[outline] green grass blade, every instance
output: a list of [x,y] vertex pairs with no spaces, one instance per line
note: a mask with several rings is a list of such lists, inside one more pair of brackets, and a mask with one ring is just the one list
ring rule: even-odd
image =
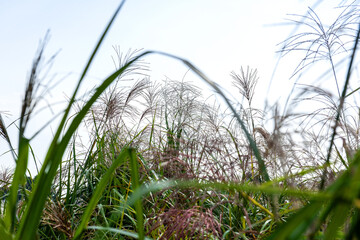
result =
[[327,226],[325,234],[325,240],[331,240],[336,238],[338,229],[344,224],[349,212],[351,208],[351,206],[352,205],[341,202],[343,203],[337,203],[333,210],[333,213],[328,226]]
[[[140,188],[139,176],[138,165],[135,149],[128,149],[128,151],[130,158],[131,171],[132,185],[133,191],[135,191]],[[142,206],[141,199],[137,199],[134,204],[135,206],[137,222],[137,229],[139,236],[140,240],[144,239],[145,234],[144,233],[144,226],[143,211]]]
[[19,145],[19,151],[17,163],[14,176],[13,178],[9,196],[7,200],[5,219],[5,224],[9,232],[12,233],[14,232],[15,223],[16,219],[16,215],[18,196],[19,185],[24,185],[25,181],[25,174],[27,169],[29,150],[29,140],[25,138],[21,137]]
[[127,204],[132,205],[138,200],[148,193],[153,192],[159,191],[168,188],[175,187],[184,189],[189,188],[193,188],[205,190],[233,191],[246,192],[254,192],[272,195],[275,194],[280,194],[289,195],[297,197],[303,197],[315,200],[322,203],[327,202],[331,199],[332,195],[328,193],[324,192],[317,192],[306,190],[301,190],[293,189],[289,188],[285,189],[279,187],[269,186],[242,184],[237,183],[221,182],[201,182],[194,180],[168,180],[164,181],[152,182],[146,185],[142,185],[138,190],[133,193]]
[[296,240],[301,239],[301,238],[307,230],[314,222],[318,216],[320,211],[322,208],[323,203],[319,202],[313,202],[304,207],[298,212],[287,220],[286,223],[277,228],[276,232],[271,235],[267,240],[283,240],[281,239]]
[[152,140],[155,127],[155,121],[156,113],[156,109],[155,107],[154,117],[153,115],[151,126],[151,130],[149,140],[149,146],[152,147]]
[[133,193],[126,203],[123,205],[125,206],[121,206],[121,208],[126,209],[126,206],[131,206],[135,204],[138,201],[151,192],[156,192],[164,189],[169,188],[176,186],[176,182],[171,180],[166,180],[168,181],[161,181],[153,182],[145,186],[146,185],[143,185],[135,191]]

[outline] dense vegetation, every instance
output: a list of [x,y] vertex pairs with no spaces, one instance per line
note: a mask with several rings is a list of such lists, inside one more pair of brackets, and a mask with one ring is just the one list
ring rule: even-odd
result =
[[[0,239],[156,239],[360,239],[359,199],[360,189],[360,152],[355,152],[359,145],[360,116],[357,101],[359,88],[351,88],[351,75],[356,69],[356,54],[360,28],[358,6],[354,3],[343,8],[335,22],[328,27],[322,25],[317,15],[311,8],[305,16],[292,16],[294,22],[308,30],[294,35],[283,42],[280,52],[287,54],[301,49],[305,54],[293,74],[297,76],[317,61],[324,60],[331,69],[324,76],[336,86],[335,93],[315,85],[296,85],[293,100],[282,112],[277,104],[263,112],[252,105],[258,79],[257,70],[247,67],[231,73],[233,85],[238,91],[238,99],[243,99],[240,104],[228,100],[219,87],[189,62],[163,53],[137,51],[124,55],[117,51],[119,67],[93,91],[85,102],[78,100],[78,92],[95,55],[120,8],[122,3],[114,15],[93,53],[66,108],[37,177],[27,177],[27,162],[32,154],[31,139],[37,135],[27,138],[26,129],[40,98],[37,94],[42,85],[38,78],[41,67],[46,39],[42,44],[33,64],[26,90],[18,125],[19,133],[18,148],[14,148],[5,124],[0,114],[0,133],[9,146],[16,162],[16,170],[1,172],[1,202]],[[169,80],[157,82],[144,75],[142,58],[149,54],[160,54],[180,60],[214,89],[225,102],[220,104],[215,98],[206,98],[192,82]],[[315,111],[298,113],[290,110],[306,101],[316,105]],[[91,137],[88,145],[81,144],[80,129],[85,127]],[[122,83],[128,78],[135,79],[131,85]],[[343,81],[340,72],[346,75]]]

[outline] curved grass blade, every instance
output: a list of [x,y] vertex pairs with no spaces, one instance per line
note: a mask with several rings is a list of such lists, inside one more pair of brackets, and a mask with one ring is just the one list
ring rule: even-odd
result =
[[19,186],[24,185],[25,181],[25,173],[27,169],[29,150],[29,140],[25,138],[21,137],[19,145],[19,153],[16,167],[15,172],[10,189],[10,193],[6,203],[6,210],[4,222],[7,229],[10,233],[14,233],[15,228],[16,216],[18,197]]
[[325,236],[325,240],[329,240],[334,239],[336,238],[336,234],[338,230],[345,222],[345,221],[348,216],[349,212],[351,209],[351,204],[346,203],[339,201],[336,205],[333,210],[333,213],[329,222],[329,224],[326,229]]
[[163,181],[153,182],[146,185],[142,185],[138,190],[134,191],[131,196],[125,204],[130,206],[135,204],[135,202],[139,200],[151,192],[155,192],[169,188],[173,187],[186,189],[187,188],[192,188],[204,190],[210,190],[247,192],[255,192],[269,194],[281,194],[295,196],[300,197],[304,197],[315,200],[321,203],[327,202],[331,199],[331,195],[325,192],[318,192],[302,190],[290,189],[284,189],[272,186],[262,186],[233,183],[209,182],[201,182],[189,180],[169,180],[167,181]]

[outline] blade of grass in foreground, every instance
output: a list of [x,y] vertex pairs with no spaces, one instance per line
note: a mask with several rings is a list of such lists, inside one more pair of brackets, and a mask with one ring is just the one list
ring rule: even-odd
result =
[[321,210],[323,203],[321,202],[314,202],[313,204],[309,204],[303,208],[291,218],[287,221],[286,225],[280,226],[275,233],[268,238],[268,240],[278,240],[282,239],[297,240],[304,236],[304,232],[312,225],[317,218],[320,210]]
[[21,137],[19,145],[20,146],[17,164],[12,182],[10,189],[10,193],[6,203],[6,210],[4,222],[7,229],[10,233],[14,233],[15,224],[16,218],[16,214],[18,198],[18,192],[19,186],[25,184],[25,173],[27,168],[29,149],[29,140],[25,138]]
[[281,194],[294,196],[299,197],[304,197],[318,201],[323,203],[328,201],[331,199],[332,195],[326,192],[318,192],[302,190],[287,188],[289,189],[284,189],[279,187],[275,187],[270,185],[266,186],[260,185],[253,185],[234,183],[208,182],[201,182],[194,180],[170,180],[164,181],[152,182],[146,185],[142,185],[138,190],[134,192],[125,205],[133,205],[137,201],[145,196],[151,192],[154,192],[173,187],[185,189],[188,188],[192,188],[206,190],[233,191],[254,192],[268,194],[270,195],[275,194]]

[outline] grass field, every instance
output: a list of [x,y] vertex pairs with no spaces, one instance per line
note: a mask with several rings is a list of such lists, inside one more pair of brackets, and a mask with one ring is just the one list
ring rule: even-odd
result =
[[[326,77],[334,87],[334,94],[316,85],[296,85],[295,101],[285,103],[289,109],[305,101],[316,106],[315,110],[298,114],[288,111],[281,111],[277,104],[264,111],[254,107],[253,99],[258,79],[257,70],[247,66],[230,73],[241,104],[230,101],[220,87],[188,61],[166,53],[147,51],[136,51],[124,55],[118,52],[119,68],[101,83],[84,102],[78,100],[79,90],[97,52],[124,2],[122,2],[111,19],[93,52],[64,111],[37,176],[28,176],[27,166],[32,154],[31,141],[36,135],[27,138],[26,130],[37,106],[40,83],[38,76],[46,44],[44,40],[34,61],[24,96],[21,114],[18,123],[18,146],[14,146],[0,114],[0,132],[3,142],[8,144],[16,162],[14,171],[3,171],[0,175],[0,210],[0,239],[261,239],[360,239],[360,153],[358,149],[360,138],[360,109],[357,104],[358,90],[353,74],[356,70],[360,20],[355,2],[344,10],[330,27],[324,27],[312,9],[304,16],[292,15],[294,23],[309,30],[292,35],[281,44],[280,51],[285,55],[295,51],[302,51],[304,55],[293,76],[299,76],[316,61],[325,61],[329,67]],[[198,87],[191,82],[177,81],[155,82],[141,74],[143,57],[152,54],[159,54],[167,58],[177,59],[209,85],[224,102],[206,98]],[[80,145],[79,129],[85,126],[91,137],[89,146]],[[130,75],[137,80],[130,86],[122,87],[122,80]]]

